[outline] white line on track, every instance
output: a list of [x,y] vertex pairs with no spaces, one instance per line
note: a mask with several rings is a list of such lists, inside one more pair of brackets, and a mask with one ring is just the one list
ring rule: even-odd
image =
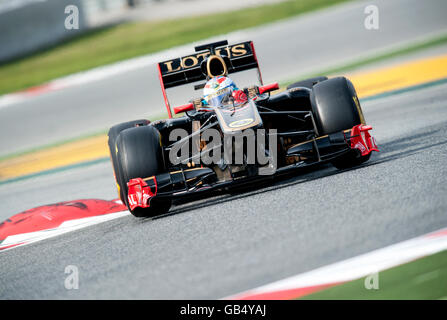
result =
[[258,299],[261,294],[263,299],[281,299],[281,292],[310,288],[310,287],[330,285],[341,283],[361,278],[417,259],[443,251],[447,249],[447,228],[435,232],[402,242],[355,257],[310,271],[252,289],[245,292],[224,298],[225,299]]

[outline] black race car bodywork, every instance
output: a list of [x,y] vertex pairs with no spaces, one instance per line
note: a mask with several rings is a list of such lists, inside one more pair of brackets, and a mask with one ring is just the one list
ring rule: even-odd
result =
[[[296,83],[279,93],[271,95],[270,91],[278,90],[278,84],[264,85],[252,41],[229,46],[226,41],[196,47],[196,54],[159,63],[158,68],[162,90],[170,119],[153,122],[140,120],[123,123],[111,128],[109,132],[109,145],[116,181],[121,199],[135,216],[154,216],[167,212],[175,198],[247,183],[277,175],[292,169],[329,161],[338,168],[350,168],[368,160],[372,151],[378,151],[374,138],[368,133],[372,128],[366,124],[356,92],[351,82],[343,77],[331,78],[321,77],[309,79]],[[258,69],[258,84],[242,89],[239,93],[245,97],[245,101],[237,106],[233,103],[225,107],[210,107],[203,104],[201,99],[194,99],[187,104],[173,109],[175,113],[185,112],[183,117],[174,118],[167,96],[166,89],[184,84],[197,83],[196,89],[204,88],[203,82],[213,77],[230,74],[251,69]]]

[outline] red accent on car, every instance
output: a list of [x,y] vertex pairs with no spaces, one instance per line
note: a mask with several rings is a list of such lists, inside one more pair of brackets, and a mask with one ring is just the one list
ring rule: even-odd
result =
[[266,92],[274,91],[279,89],[279,84],[277,83],[274,83],[263,86],[260,86],[259,89],[259,93],[262,94]]
[[244,92],[243,90],[235,90],[237,91],[233,91],[232,95],[235,101],[235,102],[239,103],[243,103],[247,101],[248,100],[247,96]]
[[372,126],[360,124],[361,125],[354,126],[351,131],[351,138],[350,140],[352,149],[358,149],[363,157],[369,154],[373,151],[380,152],[376,144],[374,137],[372,137],[368,131],[372,130]]
[[174,107],[174,113],[176,114],[188,111],[190,111],[194,110],[194,106],[193,103],[189,103],[189,104],[182,105],[180,106]]
[[138,207],[143,208],[150,208],[150,201],[157,193],[157,182],[155,177],[153,177],[154,181],[154,192],[152,189],[143,179],[139,178],[132,179],[127,183],[128,187],[128,201],[130,209],[133,210]]
[[254,46],[254,43],[252,42],[250,42],[250,44],[253,54],[254,59],[256,60],[257,66],[258,76],[260,84],[263,85],[262,73],[261,72],[259,65],[259,63]]
[[162,75],[161,69],[159,64],[157,64],[158,69],[159,77],[160,82],[163,95],[168,113],[169,118],[172,118],[172,114],[169,101],[167,95],[163,80]]

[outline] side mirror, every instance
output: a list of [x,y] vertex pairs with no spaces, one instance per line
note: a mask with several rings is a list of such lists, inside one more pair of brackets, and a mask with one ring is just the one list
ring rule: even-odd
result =
[[180,113],[194,110],[194,105],[193,103],[189,103],[189,104],[182,105],[180,106],[174,107],[174,113],[176,114]]

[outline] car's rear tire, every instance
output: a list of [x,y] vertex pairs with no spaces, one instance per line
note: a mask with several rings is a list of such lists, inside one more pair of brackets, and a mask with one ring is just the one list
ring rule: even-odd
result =
[[159,199],[155,197],[151,200],[149,208],[137,208],[131,211],[127,200],[128,192],[127,182],[134,178],[145,178],[166,172],[166,168],[163,157],[163,152],[160,143],[161,139],[159,131],[154,126],[142,126],[123,130],[118,136],[116,141],[117,153],[118,174],[124,197],[125,203],[133,215],[139,217],[151,217],[163,214],[169,211],[172,201],[169,199]]
[[298,87],[304,87],[309,89],[313,89],[311,88],[318,83],[329,79],[325,76],[319,76],[321,77],[316,77],[307,79],[297,82],[294,83],[288,86],[287,89],[290,89]]
[[[312,109],[314,116],[319,136],[322,136],[346,130],[365,122],[363,114],[354,86],[349,80],[344,77],[337,77],[322,82],[315,85],[312,89],[310,97]],[[370,154],[362,157],[356,149],[351,151],[335,159],[331,162],[336,168],[343,169],[353,167],[361,164],[370,159]]]
[[128,129],[133,127],[144,126],[148,125],[151,122],[148,120],[143,119],[139,120],[136,120],[118,124],[109,129],[108,136],[108,144],[114,173],[116,184],[117,184],[118,194],[122,202],[125,203],[125,197],[122,191],[122,187],[118,179],[118,169],[116,155],[116,140],[118,136],[123,130]]

